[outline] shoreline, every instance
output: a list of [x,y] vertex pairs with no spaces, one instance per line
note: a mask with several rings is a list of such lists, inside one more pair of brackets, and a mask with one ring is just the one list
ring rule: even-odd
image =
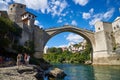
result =
[[45,79],[43,79],[44,77],[43,71],[40,71],[40,69],[37,69],[39,68],[35,65],[33,65],[23,66],[25,65],[21,66],[23,65],[19,66],[19,69],[18,66],[6,67],[0,68],[0,79],[3,80],[40,80],[38,79],[43,80]]

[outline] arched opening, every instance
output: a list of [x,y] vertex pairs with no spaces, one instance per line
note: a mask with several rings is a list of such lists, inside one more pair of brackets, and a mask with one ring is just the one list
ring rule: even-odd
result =
[[[49,38],[44,46],[44,49],[47,49],[48,51],[49,47],[57,47],[57,48],[61,47],[63,51],[63,48],[66,48],[67,46],[67,50],[73,53],[78,53],[82,54],[86,45],[82,45],[80,44],[83,44],[83,41],[86,40],[86,44],[89,43],[90,47],[91,47],[91,51],[89,57],[90,55],[90,59],[92,62],[93,58],[93,56],[92,58],[93,54],[92,44],[91,41],[88,39],[90,38],[88,38],[84,35],[78,32],[72,31],[67,31],[69,30],[65,31],[62,31],[52,34],[53,35]],[[65,39],[69,39],[69,42],[71,38],[71,42],[73,38],[74,39],[73,43],[72,41],[71,44],[66,42],[65,43]],[[59,41],[56,42],[55,40],[57,37]],[[48,44],[53,44],[56,46],[52,46]],[[78,40],[76,42],[75,38],[75,36]],[[44,52],[48,52],[46,51],[44,50]],[[47,44],[48,47],[46,47]],[[66,35],[61,35],[64,34]],[[64,45],[61,45],[62,44]]]

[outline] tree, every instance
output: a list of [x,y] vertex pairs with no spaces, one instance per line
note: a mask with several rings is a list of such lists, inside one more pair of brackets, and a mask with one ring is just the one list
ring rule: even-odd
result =
[[32,41],[26,41],[24,45],[25,52],[27,52],[29,54],[33,54],[35,52],[34,47],[34,42]]
[[19,27],[14,23],[8,19],[6,18],[0,17],[0,48],[9,48],[9,47],[10,44],[14,44],[14,41],[18,39],[15,37],[20,37],[21,35],[22,29]]

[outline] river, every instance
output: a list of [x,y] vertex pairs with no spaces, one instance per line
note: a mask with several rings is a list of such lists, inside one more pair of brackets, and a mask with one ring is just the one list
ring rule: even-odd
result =
[[[57,67],[64,70],[64,72],[68,75],[63,79],[58,79],[61,80],[120,80],[120,66],[94,66],[90,65],[76,64],[54,64],[53,67]],[[56,80],[58,80],[57,78]]]

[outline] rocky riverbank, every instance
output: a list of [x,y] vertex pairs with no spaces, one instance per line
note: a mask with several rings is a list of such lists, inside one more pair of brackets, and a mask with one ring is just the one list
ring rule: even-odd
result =
[[40,69],[36,68],[38,67],[34,65],[31,65],[27,66],[20,66],[19,68],[16,66],[10,67],[0,68],[0,80],[43,80],[43,76],[44,72]]

